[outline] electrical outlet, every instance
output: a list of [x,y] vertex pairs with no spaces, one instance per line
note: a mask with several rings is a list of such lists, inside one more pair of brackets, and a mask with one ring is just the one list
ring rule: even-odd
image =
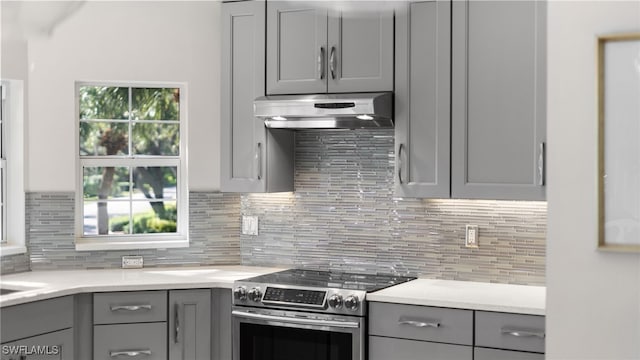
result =
[[143,268],[143,257],[141,256],[122,256],[122,268],[125,269],[139,268]]
[[258,235],[258,217],[256,216],[243,216],[242,219],[242,234],[245,235]]
[[465,247],[478,248],[478,226],[476,225],[466,225],[466,230],[465,243]]

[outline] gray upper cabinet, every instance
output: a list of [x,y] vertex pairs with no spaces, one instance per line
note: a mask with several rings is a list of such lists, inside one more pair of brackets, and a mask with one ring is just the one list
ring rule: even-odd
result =
[[453,1],[452,35],[452,198],[512,199],[517,200],[545,200],[544,171],[544,150],[546,127],[545,108],[546,78],[545,57],[546,42],[545,1]]
[[450,192],[450,49],[451,34],[450,25],[451,3],[447,1],[412,1],[403,4],[396,12],[396,29],[395,36],[396,46],[395,153],[397,157],[395,172],[396,195],[410,197],[449,198]]
[[207,289],[199,289],[195,290],[172,290],[169,294],[169,360],[188,360],[211,359],[211,290]]
[[316,93],[393,91],[393,9],[385,7],[378,2],[354,2],[328,3],[318,2],[268,1],[267,6],[267,42],[266,77],[268,94],[297,94]]
[[293,132],[275,131],[267,131],[262,121],[253,116],[253,102],[255,98],[265,94],[265,3],[260,1],[226,3],[222,4],[222,59],[221,84],[221,187],[223,192],[258,192],[293,191],[293,158],[294,136]]
[[289,94],[322,93],[327,91],[326,75],[327,63],[326,65],[327,10],[318,3],[302,1],[298,2],[292,2],[268,1],[267,9],[267,94]]
[[334,9],[329,11],[328,26],[328,92],[393,91],[394,31],[394,13],[387,3],[377,1],[369,2],[345,3],[344,9]]

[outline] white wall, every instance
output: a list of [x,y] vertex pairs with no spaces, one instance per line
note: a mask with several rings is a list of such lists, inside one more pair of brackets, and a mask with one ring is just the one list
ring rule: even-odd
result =
[[28,170],[27,191],[74,191],[76,164],[74,90],[75,81],[150,81],[186,82],[188,87],[188,158],[190,190],[219,190],[219,73],[220,3],[216,1],[148,1],[140,2],[118,1],[90,1],[55,29],[51,37],[29,39],[29,71]]
[[640,1],[617,2],[607,1],[551,1],[548,8],[548,122],[549,162],[547,273],[547,359],[640,359],[640,254],[624,254],[604,253],[596,250],[597,238],[597,113],[595,43],[597,34],[625,31],[640,31]]

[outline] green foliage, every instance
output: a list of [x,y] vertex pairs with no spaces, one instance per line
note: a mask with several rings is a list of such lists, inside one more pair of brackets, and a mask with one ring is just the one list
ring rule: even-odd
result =
[[[171,205],[165,205],[165,218],[160,218],[152,211],[135,215],[133,218],[133,234],[154,233],[172,233],[177,231],[177,210],[175,206]],[[129,216],[114,217],[110,222],[111,230],[114,233],[129,233]]]

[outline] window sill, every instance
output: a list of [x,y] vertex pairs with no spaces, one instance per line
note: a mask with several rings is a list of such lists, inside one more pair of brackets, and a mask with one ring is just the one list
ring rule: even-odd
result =
[[149,249],[185,248],[189,248],[189,242],[188,238],[180,237],[169,237],[160,239],[148,240],[150,239],[144,240],[139,237],[134,237],[136,238],[106,239],[77,238],[75,244],[76,251],[114,250],[126,250]]
[[3,244],[0,248],[0,257],[2,257],[12,255],[23,254],[27,252],[26,246],[20,245]]

